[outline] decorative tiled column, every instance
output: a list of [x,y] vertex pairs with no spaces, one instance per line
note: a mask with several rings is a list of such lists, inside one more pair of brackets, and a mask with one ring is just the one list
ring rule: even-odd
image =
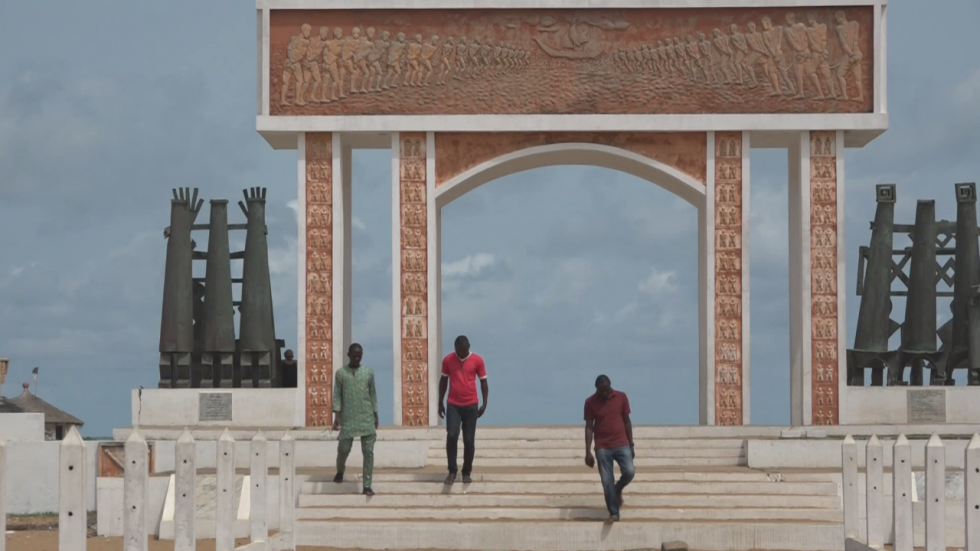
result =
[[429,265],[427,253],[428,235],[427,175],[427,138],[425,133],[400,133],[393,136],[393,226],[399,232],[393,242],[393,260],[395,324],[395,423],[410,426],[429,426],[429,356],[428,307]]
[[791,417],[793,425],[835,425],[839,423],[840,402],[845,342],[845,320],[839,313],[844,311],[844,294],[840,284],[843,280],[843,221],[839,213],[843,212],[843,157],[837,154],[843,150],[843,133],[831,131],[800,132],[790,145],[789,168],[790,337],[791,355]]
[[810,164],[810,217],[811,341],[811,375],[812,425],[836,425],[839,421],[839,383],[840,377],[838,358],[843,344],[839,315],[839,284],[838,263],[842,236],[837,220],[843,195],[838,185],[837,132],[811,132],[809,138]]
[[306,426],[327,426],[331,424],[333,358],[333,252],[334,248],[333,215],[333,139],[330,133],[306,134],[305,141],[305,249],[305,324],[301,325],[305,338],[305,347],[302,353],[300,377],[305,373]]
[[743,158],[746,154],[747,136],[740,132],[716,132],[714,138],[714,184],[713,203],[715,244],[714,251],[714,290],[715,296],[714,347],[715,364],[714,377],[714,425],[741,425],[748,422],[748,397],[744,383],[748,378],[748,269],[747,246],[748,230],[747,185],[743,185]]

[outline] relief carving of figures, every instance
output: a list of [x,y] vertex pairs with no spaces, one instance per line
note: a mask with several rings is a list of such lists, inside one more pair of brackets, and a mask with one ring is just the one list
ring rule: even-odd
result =
[[833,182],[814,182],[811,186],[813,202],[832,203],[836,203],[836,184]]
[[413,229],[409,228],[402,228],[402,243],[404,248],[411,249],[424,249],[426,246],[426,235],[421,229],[417,228]]
[[720,317],[740,317],[742,313],[741,308],[741,298],[737,296],[721,296],[716,298],[716,315]]
[[741,252],[718,252],[716,255],[716,272],[720,272],[741,271]]
[[[406,14],[396,25],[379,16],[366,15],[357,10],[336,10],[298,22],[295,15],[272,13],[270,48],[271,115],[417,114],[674,113],[868,112],[866,88],[870,90],[864,51],[871,47],[873,14],[870,6],[845,10],[818,7],[798,15],[781,8],[749,17],[739,8],[712,9],[697,17],[671,14],[672,9],[632,9],[627,17],[613,10],[554,9],[528,18],[519,10],[498,10],[453,18],[437,9],[431,14]],[[637,90],[637,97],[626,100],[614,90]]]
[[402,337],[408,339],[427,339],[427,324],[424,318],[407,318],[407,317],[403,319],[403,326]]
[[720,203],[741,204],[741,187],[738,185],[718,185],[716,188],[716,202]]
[[[402,201],[408,203],[425,203],[425,183],[403,182],[402,185]],[[425,179],[423,174],[421,180]]]

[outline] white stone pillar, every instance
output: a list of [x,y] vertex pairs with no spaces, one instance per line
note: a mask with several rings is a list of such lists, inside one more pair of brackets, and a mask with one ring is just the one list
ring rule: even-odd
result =
[[748,280],[749,265],[747,244],[749,232],[748,188],[745,184],[745,172],[748,155],[748,132],[708,132],[708,173],[707,202],[710,206],[709,212],[714,252],[707,260],[708,276],[713,282],[714,294],[707,297],[712,304],[713,320],[708,329],[713,338],[709,343],[713,368],[709,367],[704,381],[707,385],[706,392],[713,400],[708,404],[714,411],[712,425],[741,425],[748,422],[747,394],[748,376],[749,285]]
[[430,203],[433,199],[434,173],[430,168],[429,151],[434,149],[433,133],[411,132],[392,133],[392,249],[394,388],[394,421],[396,425],[427,426],[431,423],[430,399],[431,374],[429,304],[429,292],[433,276],[430,272],[433,241],[429,221]]
[[72,427],[60,445],[59,514],[59,551],[85,551],[87,535],[87,513],[85,505],[85,491],[86,487],[85,464],[86,447],[76,427]]
[[838,425],[845,344],[845,316],[839,314],[844,312],[844,240],[843,132],[804,132],[794,135],[789,146],[789,218],[791,419],[792,425]]
[[279,442],[279,501],[280,507],[279,532],[293,532],[295,521],[295,497],[294,493],[295,463],[295,439],[287,432]]
[[436,203],[436,159],[435,132],[427,132],[426,137],[426,190],[428,278],[427,297],[428,335],[428,425],[437,427],[441,422],[438,415],[438,388],[440,383],[443,352],[442,343],[441,268],[441,210]]
[[925,487],[926,496],[925,511],[925,543],[926,551],[945,551],[945,510],[946,506],[945,487],[945,447],[938,434],[933,434],[926,446]]
[[965,452],[965,481],[965,494],[964,498],[965,506],[964,522],[966,527],[966,540],[965,551],[980,551],[980,434],[974,434]]
[[297,339],[294,355],[297,366],[297,417],[294,421],[294,426],[309,426],[307,413],[308,403],[307,384],[307,316],[308,256],[313,239],[308,240],[307,213],[307,203],[319,199],[314,193],[308,197],[306,161],[306,133],[297,133],[297,222],[298,226],[297,247]]
[[174,531],[175,551],[194,551],[196,547],[196,468],[195,464],[196,444],[189,430],[185,427],[175,446],[175,493]]
[[698,272],[699,294],[699,424],[704,425],[714,425],[716,418],[715,387],[715,319],[716,314],[715,271],[715,132],[707,132],[707,142],[705,200],[698,210]]
[[882,446],[876,435],[872,435],[866,447],[866,509],[867,531],[867,545],[879,548],[883,546],[885,537],[885,520],[883,507],[884,503],[883,496],[883,453]]
[[6,445],[4,441],[0,438],[0,551],[6,551],[6,501],[7,485],[6,481],[7,463],[7,456]]
[[134,427],[124,445],[124,459],[125,463],[123,487],[123,503],[124,509],[123,520],[124,540],[123,538],[124,551],[147,551],[149,531],[148,518],[148,447],[146,442],[139,433],[138,427]]
[[860,534],[859,519],[859,498],[858,475],[857,446],[851,435],[847,435],[842,444],[842,481],[844,526],[845,538],[859,538]]
[[234,528],[236,523],[237,511],[235,500],[235,469],[234,464],[235,442],[230,432],[226,427],[217,443],[216,453],[216,551],[233,551],[235,547]]
[[267,541],[268,535],[266,486],[267,488],[267,441],[262,432],[258,431],[251,441],[250,452],[250,536],[251,542]]
[[338,133],[305,133],[299,161],[299,185],[305,198],[303,214],[306,220],[304,251],[300,263],[305,291],[300,294],[301,303],[300,326],[304,330],[300,377],[304,391],[301,395],[305,402],[306,426],[330,427],[332,414],[332,379],[337,368],[346,364],[346,355],[351,339],[351,150]]
[[913,551],[913,519],[912,490],[911,447],[904,434],[900,434],[893,447],[893,505],[894,551]]

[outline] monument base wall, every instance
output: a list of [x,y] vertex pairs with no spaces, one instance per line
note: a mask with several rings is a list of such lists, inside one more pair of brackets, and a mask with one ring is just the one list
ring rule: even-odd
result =
[[960,387],[900,387],[849,387],[842,387],[840,419],[842,425],[863,425],[946,424],[964,424],[977,423],[980,418],[980,400],[977,400],[977,388],[964,386]]
[[297,388],[260,389],[237,388],[233,389],[137,389],[132,391],[132,412],[131,421],[134,426],[181,427],[244,427],[261,429],[268,428],[287,428],[304,426],[304,398]]

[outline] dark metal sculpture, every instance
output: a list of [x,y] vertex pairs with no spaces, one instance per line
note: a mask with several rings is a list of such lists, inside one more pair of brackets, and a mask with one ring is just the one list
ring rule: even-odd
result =
[[198,191],[195,187],[192,198],[189,188],[173,189],[173,199],[171,203],[171,224],[163,233],[168,242],[167,249],[159,350],[161,354],[159,368],[160,375],[159,388],[168,388],[176,386],[178,378],[189,380],[189,371],[194,342],[192,273],[193,247],[191,236],[192,226],[204,201],[197,198]]
[[[955,385],[952,375],[956,369],[967,369],[969,385],[980,385],[980,250],[978,240],[975,184],[956,184],[957,222],[935,221],[935,201],[918,201],[915,226],[893,224],[893,206],[887,205],[889,190],[894,203],[894,186],[878,186],[878,207],[872,227],[871,247],[861,247],[858,280],[858,295],[862,297],[854,348],[847,353],[848,385],[864,385],[864,369],[872,369],[872,387],[884,384],[883,371],[888,370],[887,384],[922,386],[924,369],[930,369],[930,385]],[[890,319],[891,296],[907,296],[905,322],[900,326]],[[939,297],[951,297],[952,318],[937,330],[936,308]],[[913,241],[912,247],[892,249],[893,234],[907,234]],[[888,350],[887,340],[901,327],[901,345],[897,351]],[[891,289],[896,280],[905,285],[906,291]],[[940,283],[952,287],[952,291],[937,289]],[[906,366],[910,368],[908,383],[903,380]],[[937,335],[942,345],[937,349]],[[955,248],[949,245],[955,238]],[[908,275],[903,271],[909,265]]]
[[[916,216],[912,241],[910,273],[908,279],[908,288],[905,321],[902,326],[900,368],[903,373],[906,366],[920,369],[926,362],[933,364],[940,359],[941,355],[937,349],[936,280],[936,246],[937,226],[935,216],[935,200],[920,200],[917,205]],[[894,385],[903,378],[900,374],[888,382]]]
[[201,387],[207,388],[219,386],[225,388],[233,387],[234,356],[235,350],[234,313],[228,222],[227,200],[211,200],[210,221],[203,309],[202,368]]
[[[193,224],[204,201],[197,199],[197,188],[191,197],[190,189],[174,190],[170,226],[165,231],[168,243],[161,327],[160,388],[261,387],[277,386],[281,351],[286,343],[275,337],[271,283],[269,269],[265,219],[266,189],[254,188],[245,192],[246,204],[239,203],[247,218],[247,224],[228,224],[227,200],[212,200],[209,224]],[[245,251],[230,252],[229,231],[247,230]],[[208,252],[196,251],[191,231],[208,230]],[[205,278],[193,278],[193,260],[207,260]],[[231,260],[243,259],[243,277],[239,279],[231,277]],[[241,314],[240,340],[235,338],[234,316],[237,305]],[[241,284],[242,301],[233,301],[233,286],[236,282]]]
[[889,319],[892,306],[890,294],[894,211],[896,196],[895,184],[876,185],[877,208],[874,221],[871,226],[872,234],[867,266],[863,282],[860,306],[854,348],[847,351],[848,372],[850,384],[863,385],[865,368],[872,368],[872,381],[881,379],[883,370],[895,363],[898,354],[888,349],[888,341],[898,326]]
[[247,204],[239,202],[240,207],[247,217],[247,228],[240,311],[241,323],[239,346],[241,358],[243,386],[249,375],[255,387],[271,387],[274,377],[272,359],[276,347],[272,309],[271,284],[269,270],[265,218],[266,188],[252,188],[243,191]]

